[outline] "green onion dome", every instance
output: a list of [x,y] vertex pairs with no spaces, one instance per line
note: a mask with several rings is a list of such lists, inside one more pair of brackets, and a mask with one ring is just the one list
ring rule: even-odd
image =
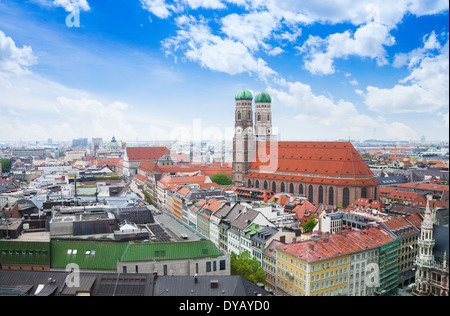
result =
[[272,101],[272,100],[269,94],[262,92],[264,93],[259,93],[255,98],[255,103],[271,103]]
[[239,91],[238,91],[235,97],[235,99],[236,101],[241,100],[248,100],[252,101],[253,100],[253,96],[251,92],[247,90],[243,89]]

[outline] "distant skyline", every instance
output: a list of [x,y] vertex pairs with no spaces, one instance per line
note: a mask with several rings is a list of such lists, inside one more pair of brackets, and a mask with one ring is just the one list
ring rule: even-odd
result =
[[43,0],[0,0],[0,142],[45,140],[68,141],[72,139],[102,137],[106,142],[113,138],[130,142],[139,141],[171,140],[175,136],[191,139],[221,136],[228,140],[232,135],[235,108],[234,95],[244,87],[256,94],[262,91],[269,93],[273,100],[273,123],[284,140],[300,141],[350,139],[355,140],[420,141],[423,135],[430,142],[449,141],[449,2],[421,0],[336,0],[314,1],[290,0]]

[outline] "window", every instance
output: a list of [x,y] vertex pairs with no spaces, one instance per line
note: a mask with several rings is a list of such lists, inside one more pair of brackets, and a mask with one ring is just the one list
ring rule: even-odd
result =
[[264,181],[264,189],[268,189],[268,185],[267,181]]
[[343,205],[341,205],[345,208],[349,205],[350,201],[350,193],[348,188],[344,188],[343,193]]
[[311,184],[308,189],[309,193],[308,191],[308,198],[309,202],[313,203],[314,191],[313,187]]
[[289,193],[294,193],[294,186],[291,182],[290,187]]
[[361,193],[361,197],[363,198],[367,198],[367,188],[363,187],[365,188],[362,188]]
[[206,262],[206,272],[211,272],[211,262],[207,261],[209,262]]
[[302,195],[303,195],[303,186],[301,183],[299,186],[299,194]]
[[226,261],[224,260],[222,260],[219,262],[220,266],[220,270],[222,271],[226,269]]
[[241,112],[238,112],[238,120],[240,121],[242,119],[241,116]]
[[331,186],[329,189],[329,203],[330,205],[334,205],[334,190]]
[[321,204],[319,203],[323,203],[323,188],[321,185],[319,188],[319,199],[318,203]]
[[272,192],[273,190],[276,194],[276,184],[274,181],[272,184]]

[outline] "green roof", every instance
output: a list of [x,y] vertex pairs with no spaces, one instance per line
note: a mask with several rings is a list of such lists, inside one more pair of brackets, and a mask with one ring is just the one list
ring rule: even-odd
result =
[[52,268],[65,268],[68,264],[73,263],[77,264],[81,269],[98,270],[116,270],[118,262],[159,261],[206,258],[221,256],[222,254],[212,242],[208,240],[189,242],[153,243],[102,242],[88,241],[52,241]]
[[117,263],[128,245],[128,243],[110,242],[82,241],[52,241],[52,268],[64,268],[69,264],[77,264],[81,269],[100,270],[116,270]]
[[241,100],[253,100],[253,96],[251,92],[245,89],[241,89],[243,90],[238,91],[235,97],[235,99],[236,101]]
[[127,248],[120,261],[122,262],[143,261],[147,261],[151,260],[160,261],[173,260],[192,259],[205,258],[221,256],[222,254],[212,242],[208,240],[203,241],[185,242],[159,243],[143,244],[132,244]]
[[264,228],[265,227],[254,223],[252,224],[244,230],[244,234],[245,233],[249,235],[253,235],[255,234]]
[[272,101],[272,100],[269,94],[262,92],[263,93],[259,93],[255,98],[255,103],[271,103]]
[[0,243],[0,264],[22,265],[43,266],[50,266],[51,259],[50,250],[50,242],[36,242],[14,241],[2,240]]

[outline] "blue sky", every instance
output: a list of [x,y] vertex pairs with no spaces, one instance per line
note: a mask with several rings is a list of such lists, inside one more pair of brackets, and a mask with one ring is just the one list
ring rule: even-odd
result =
[[[196,130],[200,130],[204,139],[213,134],[229,138],[234,122],[234,94],[244,86],[255,94],[263,90],[273,97],[273,120],[282,140],[320,140],[353,139],[418,140],[424,135],[428,141],[448,141],[449,113],[448,37],[449,31],[448,1],[410,0],[389,1],[381,0],[333,0],[316,1],[282,0],[30,0],[24,1],[0,0],[0,141],[33,140],[69,140],[80,137],[115,138],[128,141],[172,139],[179,137],[194,137]],[[70,13],[79,17],[80,26],[68,27],[66,19]]]

